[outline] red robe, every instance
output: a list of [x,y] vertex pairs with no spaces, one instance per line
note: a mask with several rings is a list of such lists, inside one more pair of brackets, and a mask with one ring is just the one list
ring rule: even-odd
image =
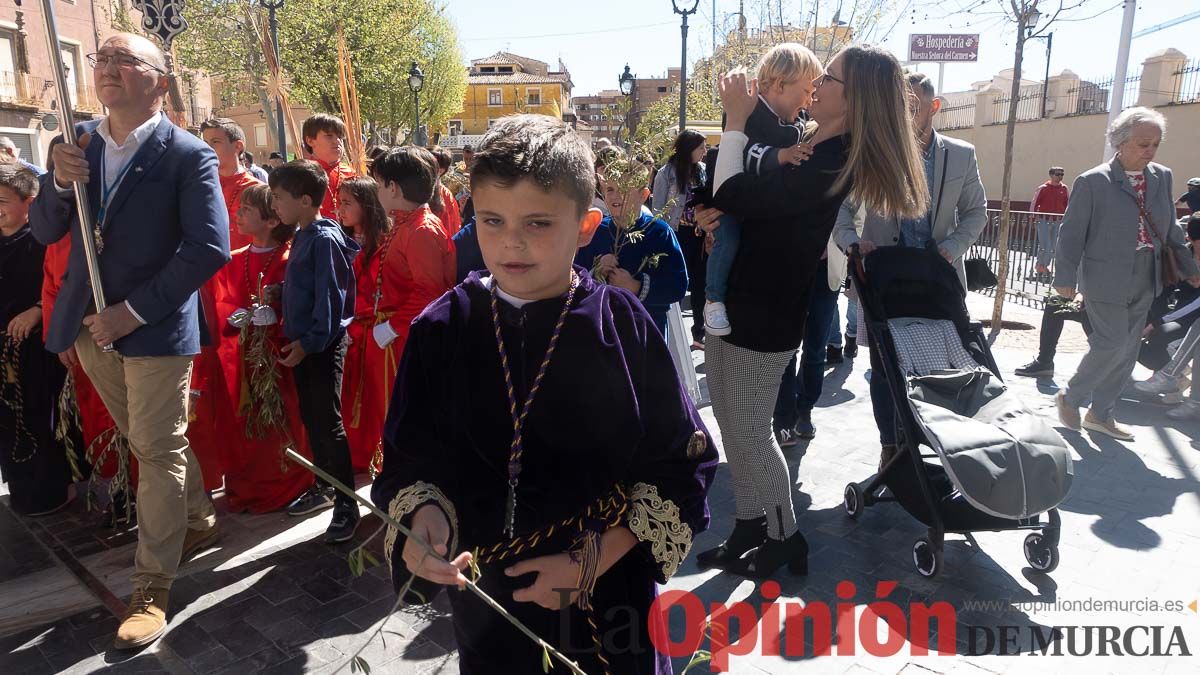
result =
[[[342,400],[343,418],[355,471],[367,469],[380,443],[382,429],[393,385],[412,321],[429,303],[438,298],[454,285],[455,267],[454,249],[441,224],[426,205],[412,212],[392,212],[393,225],[388,235],[369,259],[362,255],[355,257],[356,289],[355,318],[349,329],[351,341],[345,364]],[[384,349],[380,349],[372,334],[375,325],[385,320],[398,336]],[[378,307],[375,301],[377,289],[379,293]]]
[[439,211],[434,211],[434,215],[440,220],[447,235],[447,237],[452,239],[462,227],[462,220],[458,205],[453,195],[447,187],[439,181],[437,184],[442,200],[442,209]]
[[[111,441],[114,435],[119,434],[114,421],[81,365],[77,365],[70,370],[74,383],[76,401],[80,416],[81,432],[85,455],[91,462],[104,445]],[[57,296],[61,287],[61,280],[67,268],[71,247],[70,237],[64,237],[47,248],[43,270],[44,274],[42,288],[43,335],[47,334]],[[118,457],[110,453],[100,465],[93,466],[93,470],[104,479],[112,478],[119,468]],[[136,459],[130,456],[130,487],[136,490]]]
[[251,242],[251,237],[241,234],[237,228],[237,212],[240,206],[240,198],[242,191],[251,186],[262,183],[248,171],[243,171],[232,176],[220,176],[220,182],[225,203],[227,207],[229,216],[229,227],[230,251],[235,250],[248,246]]
[[[246,411],[251,402],[243,380],[246,375],[243,347],[239,342],[240,330],[226,321],[235,310],[249,308],[252,303],[250,292],[258,293],[258,276],[269,262],[263,285],[282,285],[287,257],[287,250],[262,251],[245,247],[234,252],[231,261],[215,277],[217,314],[222,326],[218,353],[223,370],[226,393],[233,405],[233,422],[229,438],[225,474],[225,489],[230,511],[262,513],[280,509],[312,485],[312,474],[284,457],[283,448],[292,447],[305,456],[310,456],[300,415],[297,394],[291,369],[278,367],[280,392],[287,421],[285,430],[278,430],[261,439],[251,437],[246,431]],[[277,352],[287,341],[278,324],[268,327],[270,343]],[[277,299],[272,305],[279,317],[283,315]]]
[[316,160],[326,173],[328,181],[328,188],[323,202],[320,209],[321,216],[336,220],[338,219],[339,189],[343,180],[355,177],[356,173],[352,168],[344,164],[328,164],[320,160]]

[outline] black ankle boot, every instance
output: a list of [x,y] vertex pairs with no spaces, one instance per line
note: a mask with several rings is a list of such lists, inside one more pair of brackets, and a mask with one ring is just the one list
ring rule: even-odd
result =
[[700,569],[720,568],[735,562],[745,553],[764,543],[767,539],[766,518],[764,516],[754,519],[737,519],[733,530],[727,540],[717,547],[700,553],[696,556],[697,564]]
[[808,545],[802,533],[798,531],[784,540],[769,539],[759,547],[754,553],[739,561],[737,565],[726,568],[728,571],[754,579],[766,579],[786,564],[790,573],[796,575],[808,575]]

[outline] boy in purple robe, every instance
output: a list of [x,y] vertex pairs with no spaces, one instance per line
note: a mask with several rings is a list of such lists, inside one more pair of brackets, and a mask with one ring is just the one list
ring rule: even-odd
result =
[[[624,289],[597,283],[571,260],[599,223],[601,214],[590,206],[595,187],[591,151],[562,121],[534,114],[506,118],[492,128],[475,154],[471,180],[481,252],[490,272],[474,272],[415,319],[403,356],[384,433],[384,468],[371,490],[374,501],[450,561],[426,555],[422,547],[389,527],[384,543],[397,592],[412,580],[407,602],[428,602],[441,585],[463,585],[474,563],[481,574],[477,583],[529,628],[590,673],[670,673],[670,658],[656,652],[649,638],[649,609],[661,584],[675,572],[709,519],[706,497],[717,463],[717,452],[680,382],[667,348],[639,299]],[[450,593],[462,673],[542,673],[542,649],[471,593]]]

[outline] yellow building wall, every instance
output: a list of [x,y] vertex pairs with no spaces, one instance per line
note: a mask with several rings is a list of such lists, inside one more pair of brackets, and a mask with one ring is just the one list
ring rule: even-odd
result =
[[[553,84],[529,85],[497,85],[469,84],[465,96],[463,110],[457,115],[451,116],[450,120],[462,120],[463,132],[466,136],[486,133],[489,120],[496,120],[507,115],[522,113],[534,113],[557,117],[561,117],[561,112],[566,106],[564,86]],[[526,91],[535,88],[541,89],[541,105],[530,106],[526,104],[527,99]],[[502,105],[488,105],[488,89],[500,89],[502,97]]]

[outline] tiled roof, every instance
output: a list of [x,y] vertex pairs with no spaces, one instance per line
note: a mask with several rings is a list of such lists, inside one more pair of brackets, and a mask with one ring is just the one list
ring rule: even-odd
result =
[[497,54],[481,59],[475,59],[471,61],[472,65],[481,63],[492,64],[508,64],[521,65],[521,62],[503,52],[498,52]]
[[490,73],[482,74],[468,73],[468,84],[493,85],[518,84],[564,84],[568,81],[566,75],[553,75],[543,76],[519,72],[515,73],[495,74]]

